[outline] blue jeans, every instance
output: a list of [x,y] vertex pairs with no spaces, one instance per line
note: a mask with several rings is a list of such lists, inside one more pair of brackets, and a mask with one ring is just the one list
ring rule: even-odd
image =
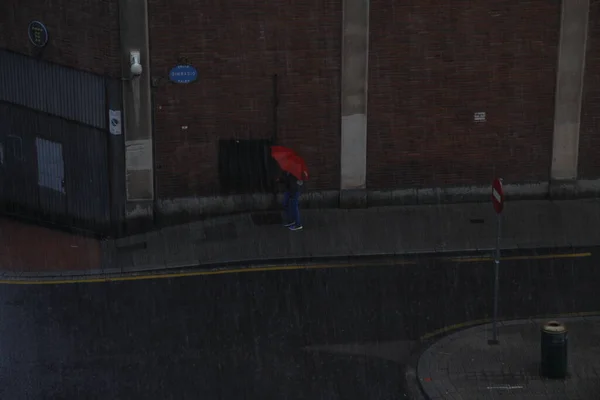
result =
[[297,225],[301,225],[299,209],[299,201],[300,193],[298,192],[291,194],[285,191],[283,201],[283,207],[285,214],[285,223],[294,223]]

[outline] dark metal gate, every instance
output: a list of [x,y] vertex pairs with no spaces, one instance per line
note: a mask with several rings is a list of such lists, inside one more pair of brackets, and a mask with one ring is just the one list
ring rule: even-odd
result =
[[0,50],[0,200],[4,213],[70,228],[92,231],[103,234],[109,232],[111,224],[108,161],[108,138],[106,90],[108,82],[104,77],[51,64],[13,53]]

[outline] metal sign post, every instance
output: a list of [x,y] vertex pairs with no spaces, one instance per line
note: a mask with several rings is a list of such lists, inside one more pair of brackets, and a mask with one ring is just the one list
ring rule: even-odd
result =
[[490,344],[498,344],[498,329],[497,325],[498,311],[499,283],[500,250],[501,224],[501,215],[504,204],[504,194],[503,190],[502,179],[496,178],[492,185],[492,200],[495,211],[497,215],[497,226],[496,247],[494,263],[494,285],[493,308],[493,326],[492,330],[493,336],[492,340],[487,341]]

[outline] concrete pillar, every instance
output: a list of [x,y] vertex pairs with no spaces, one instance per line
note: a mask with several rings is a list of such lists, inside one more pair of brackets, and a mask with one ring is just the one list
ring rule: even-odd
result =
[[573,181],[577,179],[580,122],[587,36],[589,7],[589,0],[562,0],[562,6],[557,78],[552,160],[551,169],[551,181]]
[[366,206],[366,167],[367,145],[367,102],[368,80],[369,8],[369,0],[343,0],[341,94],[341,166],[340,207],[351,207]]
[[[123,110],[125,149],[125,182],[127,206],[127,217],[130,220],[151,221],[153,213],[154,187],[152,121],[150,75],[149,56],[148,19],[147,0],[119,0],[121,49],[123,84]],[[139,52],[142,69],[141,75],[132,74],[130,56],[132,51]]]

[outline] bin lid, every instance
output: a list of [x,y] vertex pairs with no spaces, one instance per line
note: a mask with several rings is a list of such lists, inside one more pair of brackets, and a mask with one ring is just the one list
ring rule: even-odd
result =
[[565,325],[557,321],[550,321],[546,323],[545,323],[543,327],[544,332],[557,333],[561,333],[566,331],[566,329]]

